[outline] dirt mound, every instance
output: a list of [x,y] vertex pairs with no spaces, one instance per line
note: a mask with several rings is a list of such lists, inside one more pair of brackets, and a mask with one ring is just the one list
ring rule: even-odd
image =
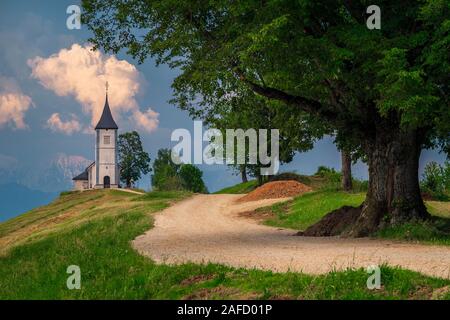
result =
[[261,186],[239,199],[239,201],[253,201],[257,200],[277,198],[292,197],[307,192],[312,191],[312,188],[299,182],[290,180],[288,181],[277,181],[269,182]]
[[360,214],[362,209],[362,205],[358,207],[344,206],[329,213],[318,222],[315,224],[307,228],[304,232],[300,231],[297,235],[302,236],[317,236],[321,237],[326,236],[335,236],[343,234],[349,228],[353,225]]

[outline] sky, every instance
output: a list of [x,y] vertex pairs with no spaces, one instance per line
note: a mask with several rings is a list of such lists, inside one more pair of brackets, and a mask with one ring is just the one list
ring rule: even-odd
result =
[[[71,169],[65,175],[72,174],[94,158],[94,133],[93,129],[103,107],[105,95],[105,81],[109,81],[109,103],[121,132],[135,130],[140,133],[145,149],[154,160],[158,149],[170,147],[176,143],[169,141],[173,129],[185,128],[192,132],[193,124],[187,113],[168,103],[172,95],[171,83],[178,72],[164,65],[157,66],[151,58],[140,64],[124,53],[114,56],[98,51],[92,52],[87,41],[91,34],[84,25],[79,29],[69,30],[66,25],[68,6],[80,3],[74,0],[20,1],[1,0],[0,8],[0,184],[11,183],[24,184],[35,190],[54,190],[47,184],[53,184],[52,180],[39,179],[45,174],[54,162]],[[281,171],[291,171],[312,175],[320,164],[340,169],[340,157],[330,136],[316,142],[313,150],[297,155],[293,162],[282,166]],[[224,165],[201,165],[208,190],[213,191],[239,182],[239,177]],[[427,161],[434,160],[443,163],[445,156],[432,150],[423,152],[421,160],[421,169]],[[367,167],[360,162],[353,166],[354,177],[367,179]],[[151,183],[147,175],[137,183],[139,187],[148,189]]]

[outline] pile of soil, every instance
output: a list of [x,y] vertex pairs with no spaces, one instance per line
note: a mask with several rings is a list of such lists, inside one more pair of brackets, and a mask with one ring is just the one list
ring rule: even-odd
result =
[[344,206],[329,213],[318,222],[315,224],[309,227],[304,231],[297,232],[297,235],[302,236],[316,236],[320,237],[327,236],[334,236],[341,235],[348,231],[355,222],[359,216],[362,209],[362,205],[358,207]]
[[291,197],[299,195],[308,192],[312,191],[312,188],[306,185],[296,181],[290,180],[288,181],[277,181],[269,182],[261,186],[239,199],[240,202],[249,201],[253,201],[257,200],[278,198]]

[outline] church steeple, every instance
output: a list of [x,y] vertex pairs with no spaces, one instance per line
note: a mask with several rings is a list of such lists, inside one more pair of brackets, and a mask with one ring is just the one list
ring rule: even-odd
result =
[[118,129],[118,127],[114,120],[109,106],[108,99],[108,82],[106,82],[106,96],[104,108],[100,119],[95,128],[96,130],[99,129]]

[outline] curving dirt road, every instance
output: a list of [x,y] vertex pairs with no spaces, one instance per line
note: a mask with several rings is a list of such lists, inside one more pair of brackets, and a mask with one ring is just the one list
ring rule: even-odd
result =
[[322,274],[334,270],[363,267],[385,263],[420,272],[432,276],[450,278],[450,247],[413,244],[371,239],[342,239],[333,237],[323,238],[293,236],[295,230],[274,228],[258,224],[252,220],[238,216],[237,213],[272,204],[286,199],[274,199],[241,203],[234,202],[243,195],[198,195],[173,205],[155,216],[155,227],[133,240],[133,245],[140,253],[150,257],[158,263],[180,264],[186,262],[206,263],[211,262],[240,267],[279,271],[295,271],[313,274]]

